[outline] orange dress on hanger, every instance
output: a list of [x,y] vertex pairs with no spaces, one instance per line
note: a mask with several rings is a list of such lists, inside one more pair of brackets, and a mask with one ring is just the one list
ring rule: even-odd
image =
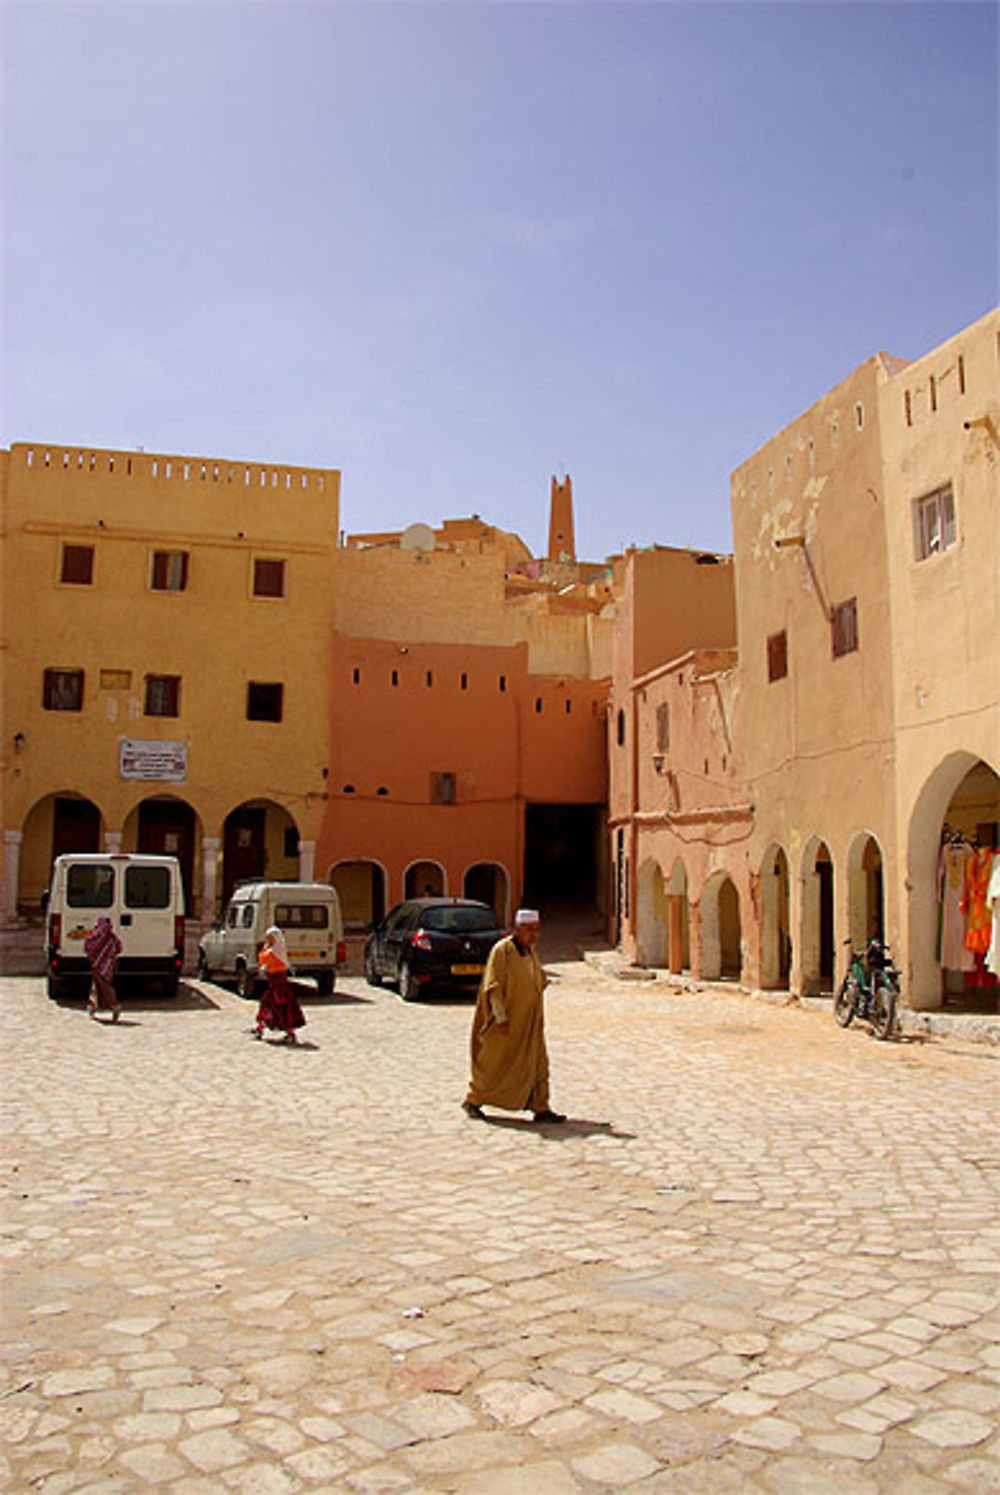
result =
[[963,893],[960,907],[966,918],[965,946],[976,955],[985,956],[990,944],[992,920],[987,895],[992,869],[994,854],[990,847],[981,847],[971,852],[966,861],[963,879]]

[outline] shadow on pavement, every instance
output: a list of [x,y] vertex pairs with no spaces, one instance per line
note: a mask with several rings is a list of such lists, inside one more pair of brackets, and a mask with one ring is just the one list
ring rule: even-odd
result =
[[499,1116],[485,1113],[482,1117],[474,1118],[480,1124],[484,1124],[500,1129],[528,1132],[549,1140],[564,1140],[571,1137],[605,1136],[619,1140],[635,1140],[636,1134],[617,1130],[612,1122],[569,1117],[562,1123],[537,1123],[527,1117]]

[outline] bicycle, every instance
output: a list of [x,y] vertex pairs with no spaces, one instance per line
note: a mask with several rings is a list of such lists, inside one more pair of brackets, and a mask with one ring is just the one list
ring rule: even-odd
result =
[[834,1000],[834,1017],[839,1026],[846,1028],[856,1016],[869,1023],[874,1037],[883,1041],[891,1035],[896,1027],[897,1005],[899,997],[899,971],[892,965],[888,949],[876,938],[869,941],[864,953],[851,949],[848,969]]

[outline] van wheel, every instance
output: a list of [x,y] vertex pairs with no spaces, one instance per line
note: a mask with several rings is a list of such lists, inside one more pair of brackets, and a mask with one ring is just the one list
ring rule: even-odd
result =
[[316,977],[316,982],[318,994],[322,996],[328,996],[333,993],[335,986],[335,972],[326,970],[318,973]]
[[174,975],[163,978],[161,985],[162,995],[167,998],[173,998],[177,996],[178,992],[179,982],[178,977]]
[[63,983],[57,978],[48,974],[46,983],[48,996],[51,1000],[56,1001],[60,999],[64,993]]
[[238,995],[247,1000],[252,1000],[256,994],[256,980],[245,964],[241,963],[237,969],[236,978],[236,988]]

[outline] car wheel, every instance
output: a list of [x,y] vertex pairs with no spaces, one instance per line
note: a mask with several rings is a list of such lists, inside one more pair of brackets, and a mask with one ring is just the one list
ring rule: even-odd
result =
[[211,980],[211,971],[205,953],[203,949],[199,949],[197,967],[197,977],[202,980]]
[[322,996],[328,996],[333,993],[335,986],[335,973],[330,970],[325,970],[318,973],[316,977],[316,982],[318,994]]
[[364,970],[366,982],[373,987],[380,987],[382,984],[382,978],[377,969],[373,951],[370,947],[365,950],[364,961]]
[[60,999],[64,993],[63,983],[57,978],[51,975],[47,975],[47,995],[51,1000],[56,1001]]
[[419,988],[408,963],[404,962],[400,968],[398,982],[398,990],[403,1001],[411,1002],[417,999],[419,992]]
[[255,976],[251,973],[246,964],[241,962],[237,968],[236,977],[236,988],[238,995],[247,1000],[252,1000],[256,994],[257,984]]

